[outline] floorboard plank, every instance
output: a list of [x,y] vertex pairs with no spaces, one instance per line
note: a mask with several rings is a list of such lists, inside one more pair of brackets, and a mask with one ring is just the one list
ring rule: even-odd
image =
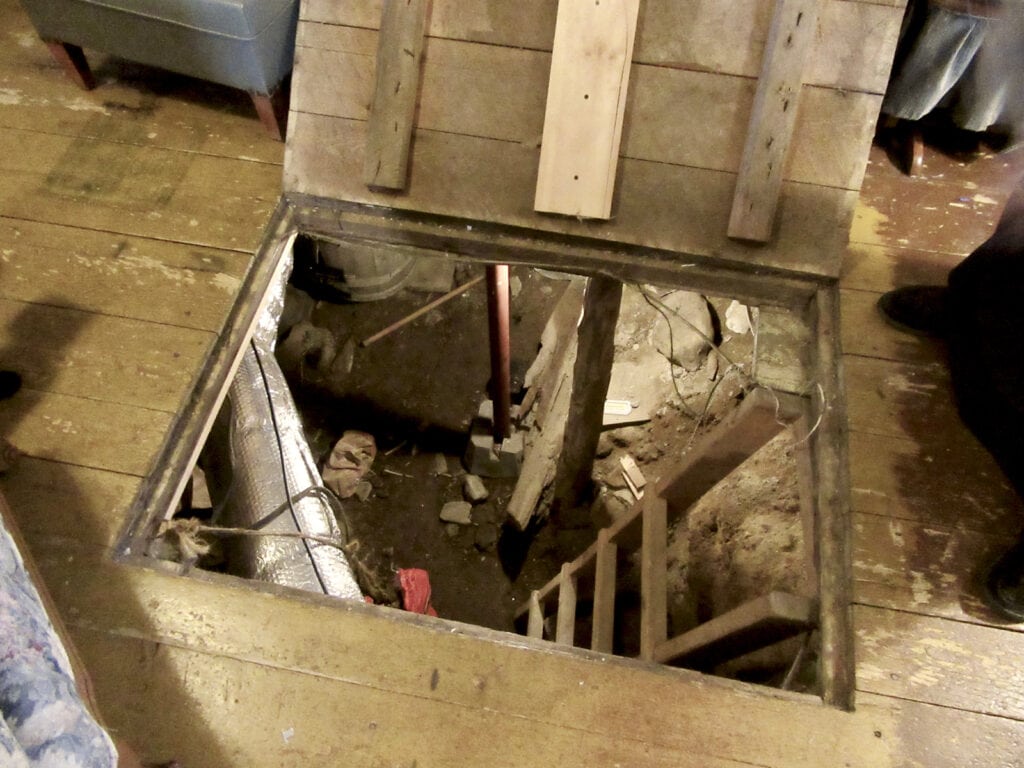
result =
[[35,391],[68,395],[174,413],[180,408],[198,369],[203,366],[216,337],[213,333],[130,319],[100,315],[80,310],[0,299],[0,368],[18,370],[25,386]]

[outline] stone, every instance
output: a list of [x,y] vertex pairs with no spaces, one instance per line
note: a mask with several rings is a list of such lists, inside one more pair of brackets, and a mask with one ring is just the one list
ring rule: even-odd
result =
[[469,502],[463,501],[452,501],[444,504],[440,513],[440,519],[445,522],[461,525],[470,525],[472,522],[472,506]]
[[449,473],[447,458],[444,454],[438,453],[435,453],[432,458],[433,465],[432,470],[432,474],[436,476],[441,475],[445,475]]
[[510,294],[513,299],[517,298],[521,292],[523,287],[522,280],[517,276],[513,275],[510,279],[509,283],[510,289]]
[[709,340],[713,338],[714,331],[710,309],[705,298],[699,293],[677,290],[660,297],[660,307],[669,318],[669,323],[661,317],[655,325],[652,339],[657,350],[674,364],[692,372],[700,368],[706,352],[710,347]]
[[446,535],[450,538],[454,538],[458,536],[462,529],[462,527],[455,523],[446,523],[444,528]]
[[472,474],[466,474],[463,480],[463,490],[464,498],[472,504],[477,504],[486,500],[490,493],[479,476]]
[[355,487],[354,494],[359,500],[364,502],[367,501],[373,492],[374,488],[370,482],[364,479],[358,482]]
[[615,446],[615,445],[610,436],[607,432],[602,432],[599,437],[596,453],[597,458],[605,458],[611,454]]
[[501,478],[517,477],[522,467],[524,448],[524,441],[522,432],[516,432],[508,437],[499,445],[495,446],[490,424],[477,418],[473,423],[464,460],[467,469],[473,474],[484,477]]
[[276,353],[282,369],[286,371],[296,371],[303,367],[310,367],[325,373],[329,371],[337,355],[337,341],[329,330],[317,327],[307,321],[302,321],[293,326],[286,337],[277,345]]

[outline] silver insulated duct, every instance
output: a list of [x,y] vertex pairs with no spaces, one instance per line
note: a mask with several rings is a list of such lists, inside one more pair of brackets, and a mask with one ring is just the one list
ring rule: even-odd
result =
[[216,525],[259,530],[268,535],[231,537],[228,555],[242,576],[342,598],[363,599],[344,552],[335,546],[295,536],[299,533],[343,541],[342,533],[302,429],[298,411],[273,351],[290,265],[286,265],[278,284],[271,287],[272,295],[238,369],[201,459],[206,470],[212,499],[218,512]]

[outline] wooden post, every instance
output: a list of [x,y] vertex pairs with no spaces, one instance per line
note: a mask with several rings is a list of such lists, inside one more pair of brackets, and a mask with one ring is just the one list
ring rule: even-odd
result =
[[648,493],[640,503],[643,507],[642,516],[641,573],[641,613],[640,658],[647,661],[655,660],[656,648],[667,639],[667,502],[653,493]]
[[615,606],[616,586],[617,546],[610,542],[609,528],[604,528],[598,534],[596,554],[594,595],[591,646],[592,650],[605,653],[611,653],[613,649]]
[[576,577],[569,563],[563,563],[560,574],[555,643],[574,646],[576,603]]
[[406,186],[408,163],[419,87],[421,63],[429,4],[429,0],[384,0],[376,61],[376,86],[368,124],[363,173],[363,180],[368,186],[399,190]]
[[578,331],[578,350],[574,367],[572,393],[562,450],[556,472],[553,503],[554,511],[571,508],[579,503],[590,484],[592,469],[603,419],[604,402],[607,396],[614,354],[614,336],[622,295],[622,283],[615,279],[603,276],[593,276],[589,280],[584,303],[584,313]]

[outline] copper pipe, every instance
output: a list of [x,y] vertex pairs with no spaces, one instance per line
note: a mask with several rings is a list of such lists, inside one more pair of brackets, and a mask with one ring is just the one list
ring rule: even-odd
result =
[[509,265],[488,265],[486,269],[488,292],[489,325],[493,411],[493,433],[495,444],[501,443],[511,432],[510,411],[511,405],[510,382],[509,290]]

